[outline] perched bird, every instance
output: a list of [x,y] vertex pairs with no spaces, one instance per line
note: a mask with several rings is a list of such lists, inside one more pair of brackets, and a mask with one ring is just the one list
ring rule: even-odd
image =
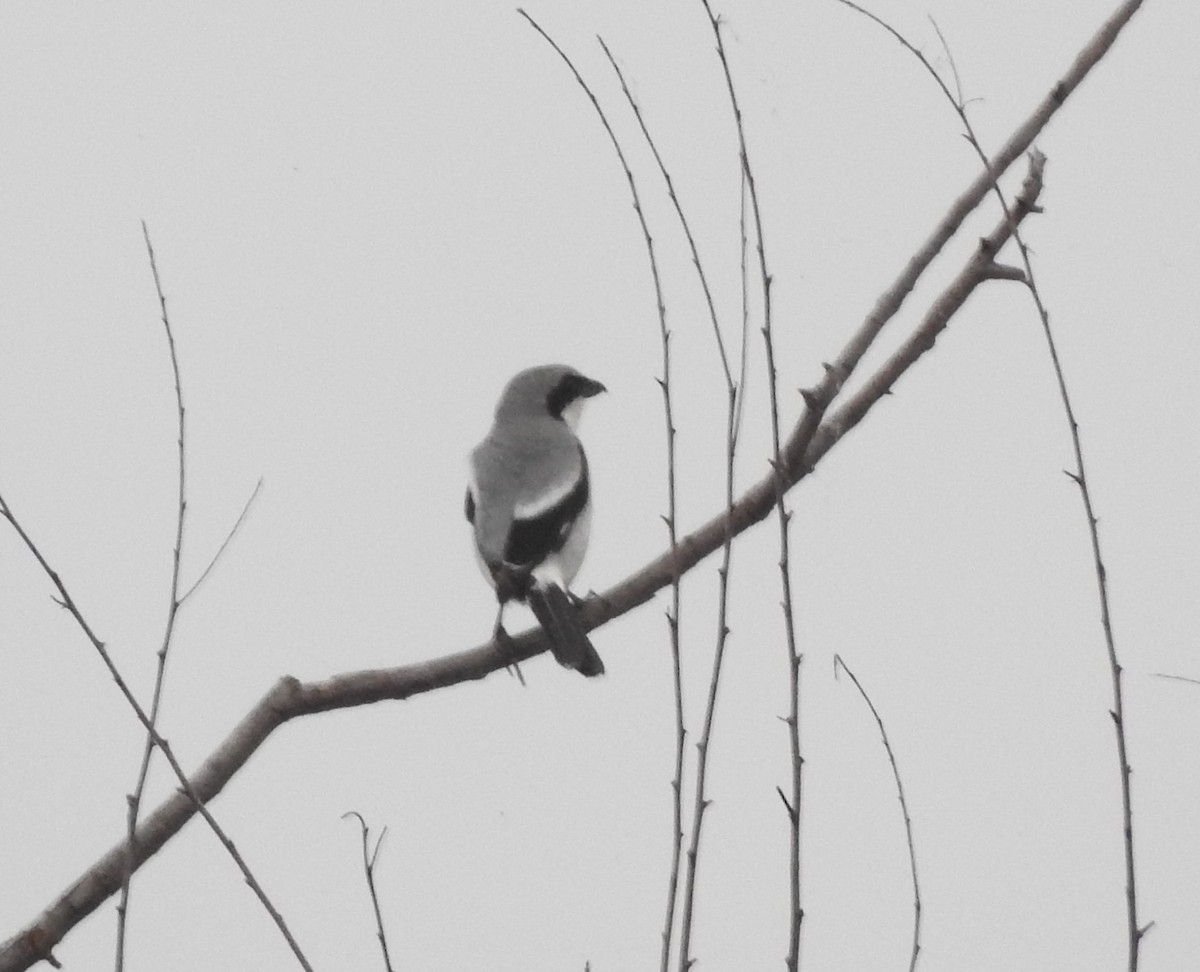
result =
[[509,600],[527,601],[548,636],[557,661],[590,677],[604,673],[604,665],[588,638],[568,588],[579,569],[587,547],[591,515],[587,461],[576,431],[584,401],[606,390],[603,385],[564,365],[545,365],[524,370],[511,379],[503,391],[488,435],[471,453],[465,517],[473,526],[476,551],[483,574],[495,590],[499,604],[495,634],[502,634],[503,607]]

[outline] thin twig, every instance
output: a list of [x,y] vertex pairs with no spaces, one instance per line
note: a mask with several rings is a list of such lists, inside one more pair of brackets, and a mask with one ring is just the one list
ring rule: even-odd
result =
[[[595,95],[566,53],[524,9],[518,9],[520,13],[562,59],[587,96],[603,125],[625,175],[646,248],[655,294],[662,350],[663,376],[658,382],[663,395],[667,442],[667,459],[668,511],[665,517],[671,556],[677,553],[675,440],[676,432],[671,394],[670,345],[671,332],[667,322],[665,302],[653,241],[641,202],[636,182],[619,141]],[[662,972],[669,961],[682,840],[682,771],[685,730],[679,634],[680,614],[680,578],[677,572],[672,581],[672,603],[667,615],[672,659],[676,722],[676,745],[672,816],[672,862],[668,888],[667,912],[662,935]],[[640,123],[641,117],[613,56],[602,38],[598,37],[599,42],[613,67]],[[643,131],[649,141],[650,137],[643,124]]]
[[791,800],[787,801],[789,828],[789,932],[786,965],[790,972],[798,972],[801,930],[804,915],[800,882],[803,755],[800,738],[800,668],[802,659],[797,647],[790,559],[790,515],[785,502],[786,487],[781,442],[781,421],[778,392],[778,376],[773,335],[772,277],[767,266],[762,212],[750,160],[742,117],[733,80],[715,18],[713,23],[738,135],[744,178],[754,218],[764,320],[762,331],[766,353],[772,444],[772,468],[775,474],[777,518],[779,533],[781,592],[789,684],[789,714],[786,720],[791,764]]
[[[663,929],[660,970],[666,972],[669,966],[683,839],[682,806],[683,765],[686,736],[680,643],[681,580],[677,571],[671,583],[671,605],[667,613],[672,663],[672,680],[675,710],[675,732],[674,771],[672,780],[671,859],[666,911]],[[660,385],[663,395],[667,445],[668,512],[665,518],[672,555],[678,550],[676,517],[677,499],[675,457],[675,429],[671,391],[670,333],[665,324],[665,319],[660,319],[662,347],[663,375]]]
[[740,431],[744,410],[746,377],[749,357],[747,345],[751,315],[751,309],[749,261],[749,236],[747,231],[748,219],[747,209],[748,197],[748,180],[743,170],[739,180],[739,279],[741,299],[741,360],[737,382],[738,394],[736,409],[733,424],[735,440]]
[[[1014,240],[1020,253],[1026,283],[1040,321],[1052,364],[1075,459],[1075,472],[1067,475],[1078,487],[1086,521],[1099,600],[1100,618],[1111,677],[1113,706],[1110,713],[1114,724],[1122,805],[1122,832],[1125,872],[1127,972],[1137,972],[1140,954],[1140,943],[1149,926],[1141,927],[1138,918],[1134,842],[1131,767],[1128,758],[1122,672],[1115,643],[1108,586],[1108,574],[1102,555],[1098,518],[1095,513],[1087,476],[1080,428],[1076,417],[1050,321],[1050,315],[1036,282],[1029,249],[1018,229],[1014,228]],[[969,140],[986,165],[986,156],[961,102],[954,102]],[[1009,207],[997,180],[994,191],[1008,214]]]
[[253,504],[260,493],[264,480],[260,477],[232,527],[205,568],[199,576],[179,599],[180,606],[186,602],[209,576],[242,526]]
[[[1081,437],[1050,322],[1050,317],[1036,282],[1029,249],[1015,225],[1013,236],[1021,257],[1024,279],[1034,304],[1046,341],[1072,443],[1076,469],[1067,475],[1078,486],[1086,518],[1098,591],[1101,622],[1112,682],[1113,707],[1110,713],[1114,723],[1121,786],[1124,860],[1126,887],[1127,972],[1137,972],[1140,941],[1146,931],[1138,923],[1132,815],[1131,769],[1128,762],[1121,666],[1117,656],[1111,618],[1106,571],[1101,552],[1098,519],[1095,515],[1086,474]],[[937,84],[959,118],[966,138],[987,172],[991,174],[991,164],[968,116],[958,71],[950,47],[935,20],[931,20],[954,75],[957,93],[953,93],[924,54],[886,22],[848,0],[838,0],[880,25],[915,57]],[[998,174],[993,174],[992,188],[1007,219],[1012,219],[1011,209],[998,180]]]
[[914,253],[897,279],[878,299],[873,309],[834,362],[826,366],[824,377],[813,387],[804,391],[806,411],[790,436],[785,449],[789,478],[804,474],[809,467],[805,465],[806,455],[822,427],[825,412],[848,380],[884,325],[895,315],[924,272],[992,188],[994,182],[1029,149],[1035,139],[1090,72],[1108,52],[1143,0],[1125,0],[1078,53],[1066,72],[990,160],[986,172],[980,173],[952,204],[925,243]]
[[[186,466],[185,411],[178,358],[164,293],[147,224],[143,219],[141,226],[159,306],[161,322],[166,336],[173,377],[177,415],[177,454],[178,458],[176,523],[167,614],[161,643],[157,653],[157,667],[149,717],[151,726],[157,726],[165,678],[166,663],[181,600],[178,594],[186,509]],[[131,844],[135,838],[139,812],[155,744],[153,734],[148,731],[134,791],[127,799],[127,832]],[[123,880],[120,899],[117,908],[117,928],[115,954],[115,972],[123,971],[127,919],[132,871],[127,868]]]
[[922,909],[912,824],[905,793],[897,762],[882,719],[872,700],[858,679],[838,654],[834,655],[834,673],[836,678],[839,667],[846,672],[869,708],[877,724],[893,775],[902,812],[909,855],[910,869],[914,898],[914,910],[912,944],[910,956],[909,972],[915,971],[920,950],[920,934]]
[[1193,684],[1200,685],[1200,679],[1183,676],[1175,674],[1161,673],[1152,673],[1152,677],[1156,677],[1171,680],[1175,680]]
[[735,458],[737,441],[737,387],[730,381],[727,385],[725,478],[726,526],[718,575],[717,633],[704,717],[697,747],[695,795],[693,810],[691,840],[688,847],[685,886],[682,908],[679,953],[679,972],[687,972],[694,960],[689,957],[701,834],[705,813],[710,803],[706,796],[706,784],[709,749],[715,723],[716,708],[725,650],[730,632],[728,620],[729,584],[732,560]]
[[[703,295],[727,385],[734,381],[729,361],[729,357],[716,310],[713,296],[694,236],[675,188],[673,178],[648,128],[639,104],[634,97],[618,64],[603,39],[598,39],[618,78],[624,94],[634,114],[666,185],[667,191],[687,242]],[[743,384],[739,380],[738,388]]]
[[[0,494],[0,513],[10,524],[50,579],[58,593],[57,601],[73,618],[95,650],[121,693],[181,784],[182,795],[189,806],[186,817],[197,811],[223,845],[287,942],[301,966],[308,972],[312,970],[281,915],[273,905],[231,840],[217,822],[205,805],[214,794],[203,792],[188,778],[168,742],[161,735],[122,677],[107,649],[83,616],[57,572],[50,565]],[[161,807],[152,817],[139,825],[133,839],[126,839],[105,857],[116,859],[105,866],[115,868],[102,882],[108,889],[104,897],[120,889],[127,870],[131,873],[158,850],[167,835],[158,835]],[[59,938],[34,934],[31,939],[29,931],[0,947],[0,972],[7,972],[8,968],[25,968],[28,964],[10,964],[4,955],[15,942],[24,949],[41,949],[30,956],[35,961],[44,957]],[[80,909],[68,892],[64,905],[74,914],[72,924],[93,908]],[[215,756],[203,765],[197,776],[218,768],[211,765]]]
[[[186,465],[185,410],[177,351],[151,238],[146,223],[142,221],[142,229],[169,353],[174,385],[177,416],[177,510],[167,617],[160,647],[157,653],[157,669],[149,716],[142,710],[113,664],[105,646],[94,634],[82,616],[56,572],[52,570],[5,504],[2,510],[58,589],[61,603],[70,612],[99,653],[114,679],[146,729],[146,740],[135,788],[128,798],[127,825],[129,852],[125,857],[118,914],[115,965],[117,972],[123,970],[130,883],[135,861],[138,816],[154,748],[160,747],[186,789],[188,780],[157,730],[165,678],[166,663],[179,608],[183,599],[179,597],[179,581],[186,512]],[[248,881],[257,891],[304,967],[308,966],[278,913],[267,899],[231,842],[197,799],[197,807],[238,863]]]
[[[722,561],[719,569],[717,634],[704,718],[696,753],[696,780],[691,839],[688,847],[685,886],[682,910],[678,965],[680,972],[688,972],[694,960],[691,956],[691,933],[695,915],[695,899],[703,821],[710,802],[706,790],[708,759],[715,720],[724,655],[730,631],[728,620],[729,585],[732,560],[732,517],[728,517],[722,545]],[[734,508],[734,478],[739,429],[740,402],[745,392],[734,381],[727,361],[723,361],[727,396],[725,478],[727,512],[731,514]],[[701,1],[716,38],[717,50],[728,81],[729,74],[717,21],[706,0]],[[748,352],[746,336],[749,310],[743,285],[743,335],[739,374],[744,377]],[[746,162],[744,152],[740,159],[739,186],[745,177]],[[735,98],[733,102],[736,122],[740,134],[741,123]],[[740,231],[744,235],[744,222]]]
[[[667,616],[670,629],[675,705],[675,740],[672,812],[672,846],[666,913],[662,935],[660,972],[668,972],[676,911],[683,838],[682,787],[686,736],[679,636],[680,612],[680,578],[677,572],[672,581],[672,604]],[[658,166],[691,252],[693,262],[708,309],[724,371],[728,377],[728,361],[711,291],[695,241],[682,206],[675,191],[672,177],[647,126],[639,106],[615,58],[602,38],[597,38],[612,67]],[[672,555],[677,552],[675,450],[675,429],[670,388],[670,333],[665,324],[665,316],[660,316],[664,377],[662,383],[667,431],[668,504],[667,523]]]
[[[763,303],[763,334],[766,356],[772,440],[772,468],[775,473],[775,503],[779,533],[782,610],[784,619],[790,696],[787,723],[792,772],[791,800],[785,800],[789,826],[789,930],[786,966],[790,972],[797,972],[803,914],[800,879],[800,836],[803,758],[799,732],[800,655],[797,649],[790,567],[790,515],[784,499],[786,490],[781,442],[781,424],[778,395],[778,379],[772,327],[772,277],[768,269],[761,207],[749,154],[742,113],[721,33],[719,19],[714,16],[707,0],[702,0],[714,33],[738,138],[743,187],[743,201],[748,196],[754,221],[758,267]],[[743,229],[743,293],[746,289],[745,236]]]
[[1054,370],[1072,443],[1076,467],[1075,472],[1067,475],[1078,485],[1089,535],[1100,608],[1100,617],[1112,682],[1113,706],[1110,714],[1114,722],[1122,801],[1128,955],[1128,972],[1137,972],[1139,959],[1140,942],[1147,929],[1138,923],[1131,781],[1131,767],[1128,760],[1121,664],[1118,659],[1112,622],[1106,567],[1102,555],[1098,524],[1087,479],[1080,429],[1075,416],[1048,314],[1033,277],[1027,247],[1018,236],[1017,241],[1025,266],[1029,289],[1038,311]]
[[361,836],[363,867],[376,922],[378,938],[382,952],[386,972],[393,972],[378,896],[374,880],[374,872],[380,849],[387,832],[386,825],[376,842],[373,851],[369,847],[369,829],[362,815],[356,811],[351,811],[342,815],[342,819],[356,817],[361,826]]

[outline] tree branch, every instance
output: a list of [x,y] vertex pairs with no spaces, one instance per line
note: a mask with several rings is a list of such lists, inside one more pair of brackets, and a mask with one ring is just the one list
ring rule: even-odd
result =
[[377,937],[381,948],[385,972],[394,972],[391,962],[389,949],[383,922],[381,909],[374,878],[375,869],[379,853],[387,830],[386,825],[376,840],[373,851],[370,846],[370,833],[369,828],[361,814],[356,811],[350,811],[342,815],[344,820],[349,817],[355,817],[360,823],[363,867],[365,878],[377,928]]
[[[667,972],[670,960],[678,890],[683,837],[682,810],[683,763],[686,736],[680,643],[681,595],[680,577],[677,572],[671,583],[671,604],[666,613],[671,651],[675,722],[674,772],[671,783],[672,804],[671,860],[660,959],[660,972]],[[671,339],[657,266],[647,232],[647,240],[657,299],[663,375],[658,383],[663,397],[666,443],[667,512],[663,518],[667,528],[670,551],[673,555],[678,544],[677,523],[676,430],[671,382],[672,376]],[[671,177],[644,120],[640,109],[615,58],[603,38],[598,36],[598,40],[620,83],[624,95],[656,160],[693,255],[693,259],[708,305],[719,347],[723,350],[722,339],[706,277],[686,217],[675,193]]]
[[1063,77],[1049,91],[1027,119],[1014,132],[988,163],[987,171],[981,172],[951,206],[928,239],[910,259],[904,270],[889,289],[878,299],[875,307],[817,386],[804,393],[808,409],[785,450],[789,469],[804,468],[796,461],[805,453],[827,409],[887,321],[896,314],[920,277],[969,215],[990,191],[994,183],[1025,152],[1090,71],[1108,52],[1123,28],[1142,4],[1142,0],[1125,0],[1077,55]]
[[902,813],[909,856],[911,881],[913,889],[913,905],[914,911],[912,941],[909,964],[909,972],[915,972],[920,950],[920,934],[922,910],[912,823],[905,792],[894,752],[881,716],[865,689],[840,655],[834,654],[834,675],[836,679],[839,668],[845,671],[866,703],[877,725],[892,772]]
[[[127,867],[132,872],[157,852],[203,805],[213,799],[274,730],[292,719],[332,710],[403,699],[483,677],[516,661],[526,660],[546,651],[550,645],[539,627],[509,638],[507,645],[491,641],[470,649],[408,666],[344,673],[322,681],[303,683],[290,676],[281,677],[189,779],[188,792],[175,792],[139,824],[133,846],[125,838],[94,863],[51,905],[18,934],[0,946],[0,972],[18,972],[42,958],[71,928],[120,888]],[[657,592],[725,543],[726,532],[735,537],[775,509],[777,476],[772,469],[733,505],[622,582],[587,602],[580,613],[589,631],[648,601]],[[1012,225],[1005,220],[983,242],[979,250],[934,306],[920,328],[820,430],[802,457],[783,468],[789,485],[798,482],[823,458],[933,342],[935,336],[976,287],[986,279],[991,257],[1011,234]],[[1029,177],[1013,211],[1017,221],[1034,208],[1041,187],[1039,159],[1034,156]],[[803,418],[792,433],[792,442],[803,428]],[[0,516],[12,517],[0,499]],[[171,761],[170,750],[158,743]]]
[[[180,569],[186,517],[186,433],[185,410],[178,356],[165,297],[147,224],[143,219],[141,226],[160,311],[160,317],[166,337],[173,377],[177,418],[177,510],[167,613],[161,645],[157,653],[157,666],[149,717],[151,726],[157,727],[165,680],[167,658],[181,601],[179,594]],[[134,791],[127,797],[127,833],[131,844],[136,838],[136,827],[155,744],[153,733],[148,730]],[[123,879],[117,911],[116,947],[114,964],[115,972],[123,972],[132,873],[127,870]]]
[[[549,647],[541,630],[530,630],[512,639],[509,648],[491,642],[436,659],[397,668],[346,673],[320,682],[302,683],[288,675],[280,679],[190,778],[190,794],[175,793],[139,824],[133,849],[124,839],[89,867],[63,894],[22,930],[0,946],[0,972],[17,972],[46,956],[71,928],[119,889],[128,859],[132,871],[155,853],[198,811],[191,796],[209,802],[274,730],[291,719],[330,710],[400,699],[482,677],[516,660],[531,658]],[[921,274],[999,177],[1029,146],[1086,75],[1101,60],[1142,1],[1126,0],[1076,57],[1068,71],[996,155],[958,199],[859,328],[817,386],[805,392],[806,407],[783,448],[782,476],[789,488],[804,478],[932,343],[949,318],[995,265],[991,257],[1012,234],[1007,220],[985,239],[987,256],[977,253],[930,311],[918,332],[828,421],[822,421],[826,410],[887,320],[895,314]],[[724,544],[726,531],[735,536],[767,516],[775,506],[778,470],[772,469],[733,504],[636,572],[585,605],[582,615],[590,630],[634,609]],[[1036,156],[1014,212],[1014,224],[1033,210],[1041,184]],[[0,516],[10,517],[0,502]]]

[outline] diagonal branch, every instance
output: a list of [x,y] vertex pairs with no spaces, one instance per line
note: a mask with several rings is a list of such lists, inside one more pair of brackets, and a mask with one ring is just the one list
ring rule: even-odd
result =
[[927,240],[914,254],[892,286],[879,297],[874,308],[817,386],[806,393],[807,411],[785,447],[785,457],[790,469],[803,468],[800,462],[820,424],[825,412],[885,324],[896,314],[920,277],[969,215],[992,189],[992,185],[1023,154],[1092,69],[1108,52],[1124,27],[1142,4],[1142,0],[1125,0],[1077,55],[1066,72],[990,160],[987,166],[954,202]]
[[[511,662],[508,650],[492,642],[454,654],[399,668],[348,673],[320,682],[304,683],[283,676],[189,779],[189,794],[174,793],[139,825],[133,850],[124,839],[87,869],[66,891],[20,932],[0,945],[0,972],[25,969],[40,959],[80,921],[119,889],[128,854],[134,870],[160,849],[197,811],[197,804],[213,799],[275,728],[295,717],[392,699],[397,700],[485,676]],[[890,359],[891,371],[877,382],[867,382],[828,422],[822,422],[826,410],[887,319],[895,313],[923,271],[1008,166],[1025,151],[1086,75],[1105,55],[1142,1],[1125,0],[1074,60],[1064,76],[989,163],[990,172],[981,174],[963,193],[858,330],[815,389],[806,392],[807,407],[783,448],[783,472],[788,488],[803,479],[926,348],[908,345],[909,359]],[[719,513],[679,543],[585,606],[583,617],[594,628],[639,606],[722,545],[727,529],[735,535],[767,516],[775,505],[777,470],[772,470],[743,494],[731,509]],[[961,292],[961,280],[955,280],[926,317],[936,334],[974,288],[992,275],[967,272],[970,289]],[[513,639],[511,647],[521,660],[543,652],[549,646],[540,631],[529,631]],[[1030,179],[1022,191],[1013,219],[1017,222],[1035,207],[1041,179]],[[1011,234],[1006,223],[984,241],[994,254]],[[16,525],[0,498],[0,515]],[[58,576],[35,554],[53,579]]]
[[[0,516],[8,521],[52,582],[57,593],[56,601],[72,616],[101,659],[129,706],[182,785],[155,813],[138,825],[132,837],[127,837],[96,864],[31,926],[0,946],[0,972],[25,968],[42,959],[51,960],[50,951],[70,928],[112,894],[194,814],[198,812],[224,847],[286,940],[298,962],[309,972],[311,968],[283,919],[262,888],[234,844],[205,805],[228,779],[227,775],[212,792],[207,792],[202,772],[189,779],[170,746],[132,692],[113,661],[105,643],[95,634],[61,579],[13,513],[5,498],[0,494]],[[181,805],[184,811],[170,831],[160,835],[154,823],[168,804]],[[104,889],[96,899],[87,894],[78,899],[73,893],[82,885],[92,890]],[[247,751],[238,765],[251,755]],[[46,925],[40,922],[51,915]]]
[[[1140,943],[1147,929],[1138,924],[1131,777],[1132,772],[1128,759],[1122,671],[1116,649],[1108,594],[1107,571],[1102,557],[1098,520],[1095,514],[1085,464],[1081,435],[1050,321],[1050,315],[1036,282],[1029,249],[1018,230],[1013,233],[1021,259],[1022,272],[1043,330],[1072,444],[1076,470],[1067,474],[1079,489],[1086,520],[1093,560],[1093,570],[1097,584],[1101,623],[1110,670],[1113,704],[1110,714],[1114,722],[1122,803],[1122,829],[1125,873],[1127,972],[1136,972],[1139,963]],[[990,162],[969,118],[955,61],[944,36],[934,20],[933,26],[949,61],[957,91],[953,93],[926,57],[895,29],[878,17],[849,0],[838,1],[863,14],[888,32],[917,59],[937,84],[959,118],[966,138],[986,169]],[[996,179],[992,187],[1004,212],[1010,214],[1008,200]]]
[[[154,854],[198,812],[208,815],[203,805],[213,799],[274,730],[291,719],[333,710],[404,699],[486,676],[516,661],[526,660],[547,650],[548,642],[539,628],[512,637],[506,646],[491,642],[439,658],[395,668],[344,673],[322,681],[303,683],[290,676],[281,677],[187,781],[185,790],[175,792],[139,824],[132,848],[125,838],[93,864],[26,928],[0,946],[0,972],[23,970],[43,957],[70,929],[119,889],[127,866],[134,871]],[[1005,221],[983,240],[979,250],[938,300],[912,338],[820,430],[803,456],[785,469],[789,483],[799,482],[843,437],[923,352],[975,288],[995,275],[991,255],[1011,236],[1012,225]],[[774,469],[742,495],[731,509],[718,515],[631,576],[585,604],[581,615],[590,630],[630,611],[670,584],[676,571],[684,573],[722,545],[727,531],[736,536],[774,510],[777,479]],[[1033,211],[1041,184],[1037,158],[1031,161],[1031,173],[1014,207],[1014,221]],[[32,545],[0,496],[0,516],[8,519],[57,585],[57,576]],[[183,774],[169,746],[159,736],[155,741],[178,774]],[[150,721],[125,688],[128,699],[148,730]],[[102,644],[86,629],[93,644]]]

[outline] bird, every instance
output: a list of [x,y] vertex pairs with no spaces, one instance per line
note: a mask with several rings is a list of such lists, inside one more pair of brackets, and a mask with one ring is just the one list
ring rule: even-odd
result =
[[604,665],[588,637],[569,587],[583,561],[590,533],[591,505],[588,463],[576,431],[585,401],[607,390],[604,385],[565,365],[553,364],[528,368],[515,375],[502,391],[489,432],[470,454],[470,474],[464,513],[472,527],[478,564],[499,602],[493,637],[504,637],[502,622],[505,604],[513,600],[527,603],[548,636],[553,654],[560,664],[590,677],[605,673]]

